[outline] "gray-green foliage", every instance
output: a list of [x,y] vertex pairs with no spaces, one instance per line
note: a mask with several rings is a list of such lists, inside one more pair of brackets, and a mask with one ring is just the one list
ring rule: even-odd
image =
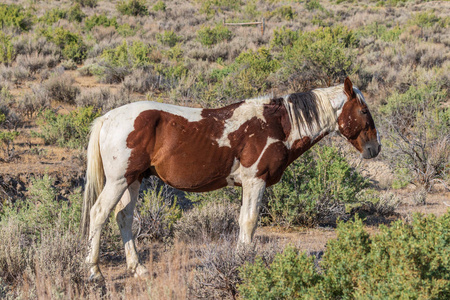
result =
[[82,200],[80,188],[74,189],[67,199],[63,199],[58,196],[60,192],[54,185],[55,179],[45,174],[42,178],[32,178],[29,188],[29,196],[6,208],[0,215],[0,237],[3,242],[0,245],[0,280],[15,285],[22,285],[25,280],[28,286],[34,287],[37,281],[35,276],[51,276],[60,288],[66,284],[80,283],[83,277],[83,259],[84,245],[79,239],[78,232]]
[[400,298],[413,299],[446,299],[450,297],[450,262],[448,258],[450,253],[450,213],[449,212],[438,218],[432,214],[426,217],[415,215],[411,225],[398,221],[389,227],[381,226],[380,233],[372,237],[364,230],[364,224],[359,218],[352,222],[338,224],[337,238],[329,241],[318,271],[314,264],[314,259],[289,248],[283,253],[276,256],[273,262],[268,267],[260,260],[256,260],[254,264],[247,263],[241,270],[242,284],[238,286],[243,299],[396,299]]
[[355,53],[353,49],[359,44],[353,31],[341,26],[320,28],[311,32],[303,32],[295,34],[287,30],[281,31],[275,35],[274,43],[281,46],[285,46],[281,55],[281,68],[279,74],[279,80],[292,86],[297,90],[307,82],[313,82],[313,86],[318,84],[323,85],[330,85],[335,82],[339,82],[346,76],[353,73],[355,69],[354,63]]
[[40,128],[40,132],[33,133],[37,136],[43,138],[46,144],[55,144],[62,147],[77,148],[83,148],[87,146],[89,135],[90,126],[93,120],[99,116],[99,112],[90,106],[91,107],[81,107],[73,111],[69,114],[58,114],[51,110],[45,110],[40,113],[37,122]]
[[357,193],[367,186],[368,182],[355,170],[349,164],[344,157],[340,155],[336,148],[326,146],[316,147],[307,152],[289,166],[283,175],[281,182],[268,189],[267,194],[266,210],[267,214],[263,219],[264,222],[286,226],[301,225],[314,225],[326,218],[341,216],[345,211],[345,204],[354,203],[358,201],[356,197]]
[[177,198],[171,193],[169,188],[165,186],[163,187],[157,188],[155,183],[155,189],[150,189],[144,192],[143,196],[140,200],[138,205],[139,219],[139,231],[136,237],[140,239],[163,240],[172,237],[174,229],[174,225],[181,216],[181,210],[177,203]]
[[[386,143],[388,143],[391,162],[400,175],[402,170],[409,170],[409,181],[422,185],[427,189],[431,187],[437,179],[447,179],[449,169],[448,164],[450,157],[450,108],[441,106],[448,97],[448,92],[440,82],[433,80],[429,82],[410,87],[404,93],[394,92],[380,108],[381,120],[387,129]],[[403,176],[403,181],[408,179]]]

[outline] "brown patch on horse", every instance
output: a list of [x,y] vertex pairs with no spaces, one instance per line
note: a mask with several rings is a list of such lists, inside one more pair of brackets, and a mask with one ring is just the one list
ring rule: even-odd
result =
[[264,106],[264,110],[263,114],[267,122],[268,126],[268,133],[269,137],[279,140],[286,141],[292,129],[288,113],[284,104],[282,98],[277,98],[271,100],[270,104]]
[[289,151],[283,142],[279,141],[271,144],[267,148],[263,154],[258,164],[257,169],[258,171],[256,175],[259,178],[263,179],[266,183],[267,186],[273,185],[279,181],[284,171],[288,165]]

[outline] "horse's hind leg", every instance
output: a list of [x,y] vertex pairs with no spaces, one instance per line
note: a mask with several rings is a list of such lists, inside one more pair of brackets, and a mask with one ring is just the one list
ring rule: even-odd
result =
[[132,230],[133,216],[136,203],[138,196],[140,185],[140,181],[136,181],[130,185],[123,195],[120,201],[116,207],[116,220],[120,229],[122,238],[124,245],[128,270],[129,270],[137,276],[143,277],[147,276],[148,272],[146,268],[139,263],[139,258],[135,246],[133,238]]
[[90,227],[88,255],[86,261],[90,268],[90,281],[102,280],[103,278],[98,265],[99,259],[99,254],[100,236],[102,228],[108,217],[111,212],[121,198],[127,186],[126,178],[118,180],[107,180],[105,185],[96,202],[91,209],[90,214]]

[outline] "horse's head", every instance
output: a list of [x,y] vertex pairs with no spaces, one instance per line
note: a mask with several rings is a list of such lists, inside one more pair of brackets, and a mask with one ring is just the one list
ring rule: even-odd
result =
[[338,119],[339,130],[342,135],[346,137],[351,144],[359,151],[362,153],[363,158],[369,159],[377,156],[381,149],[381,146],[378,133],[375,126],[373,119],[363,96],[359,90],[353,88],[352,83],[349,78],[345,78],[344,91],[348,98],[343,107]]

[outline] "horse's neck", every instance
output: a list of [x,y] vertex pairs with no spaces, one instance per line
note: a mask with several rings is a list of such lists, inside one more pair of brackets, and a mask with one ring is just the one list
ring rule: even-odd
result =
[[285,105],[290,105],[291,113],[291,126],[292,128],[290,136],[288,137],[287,144],[290,149],[290,162],[296,159],[315,144],[328,134],[338,130],[337,119],[347,98],[343,91],[343,85],[334,87],[314,90],[309,92],[322,101],[321,107],[316,110],[321,112],[319,119],[310,126],[299,124],[299,120],[292,117],[293,113],[292,112],[295,107],[291,102],[285,100]]

